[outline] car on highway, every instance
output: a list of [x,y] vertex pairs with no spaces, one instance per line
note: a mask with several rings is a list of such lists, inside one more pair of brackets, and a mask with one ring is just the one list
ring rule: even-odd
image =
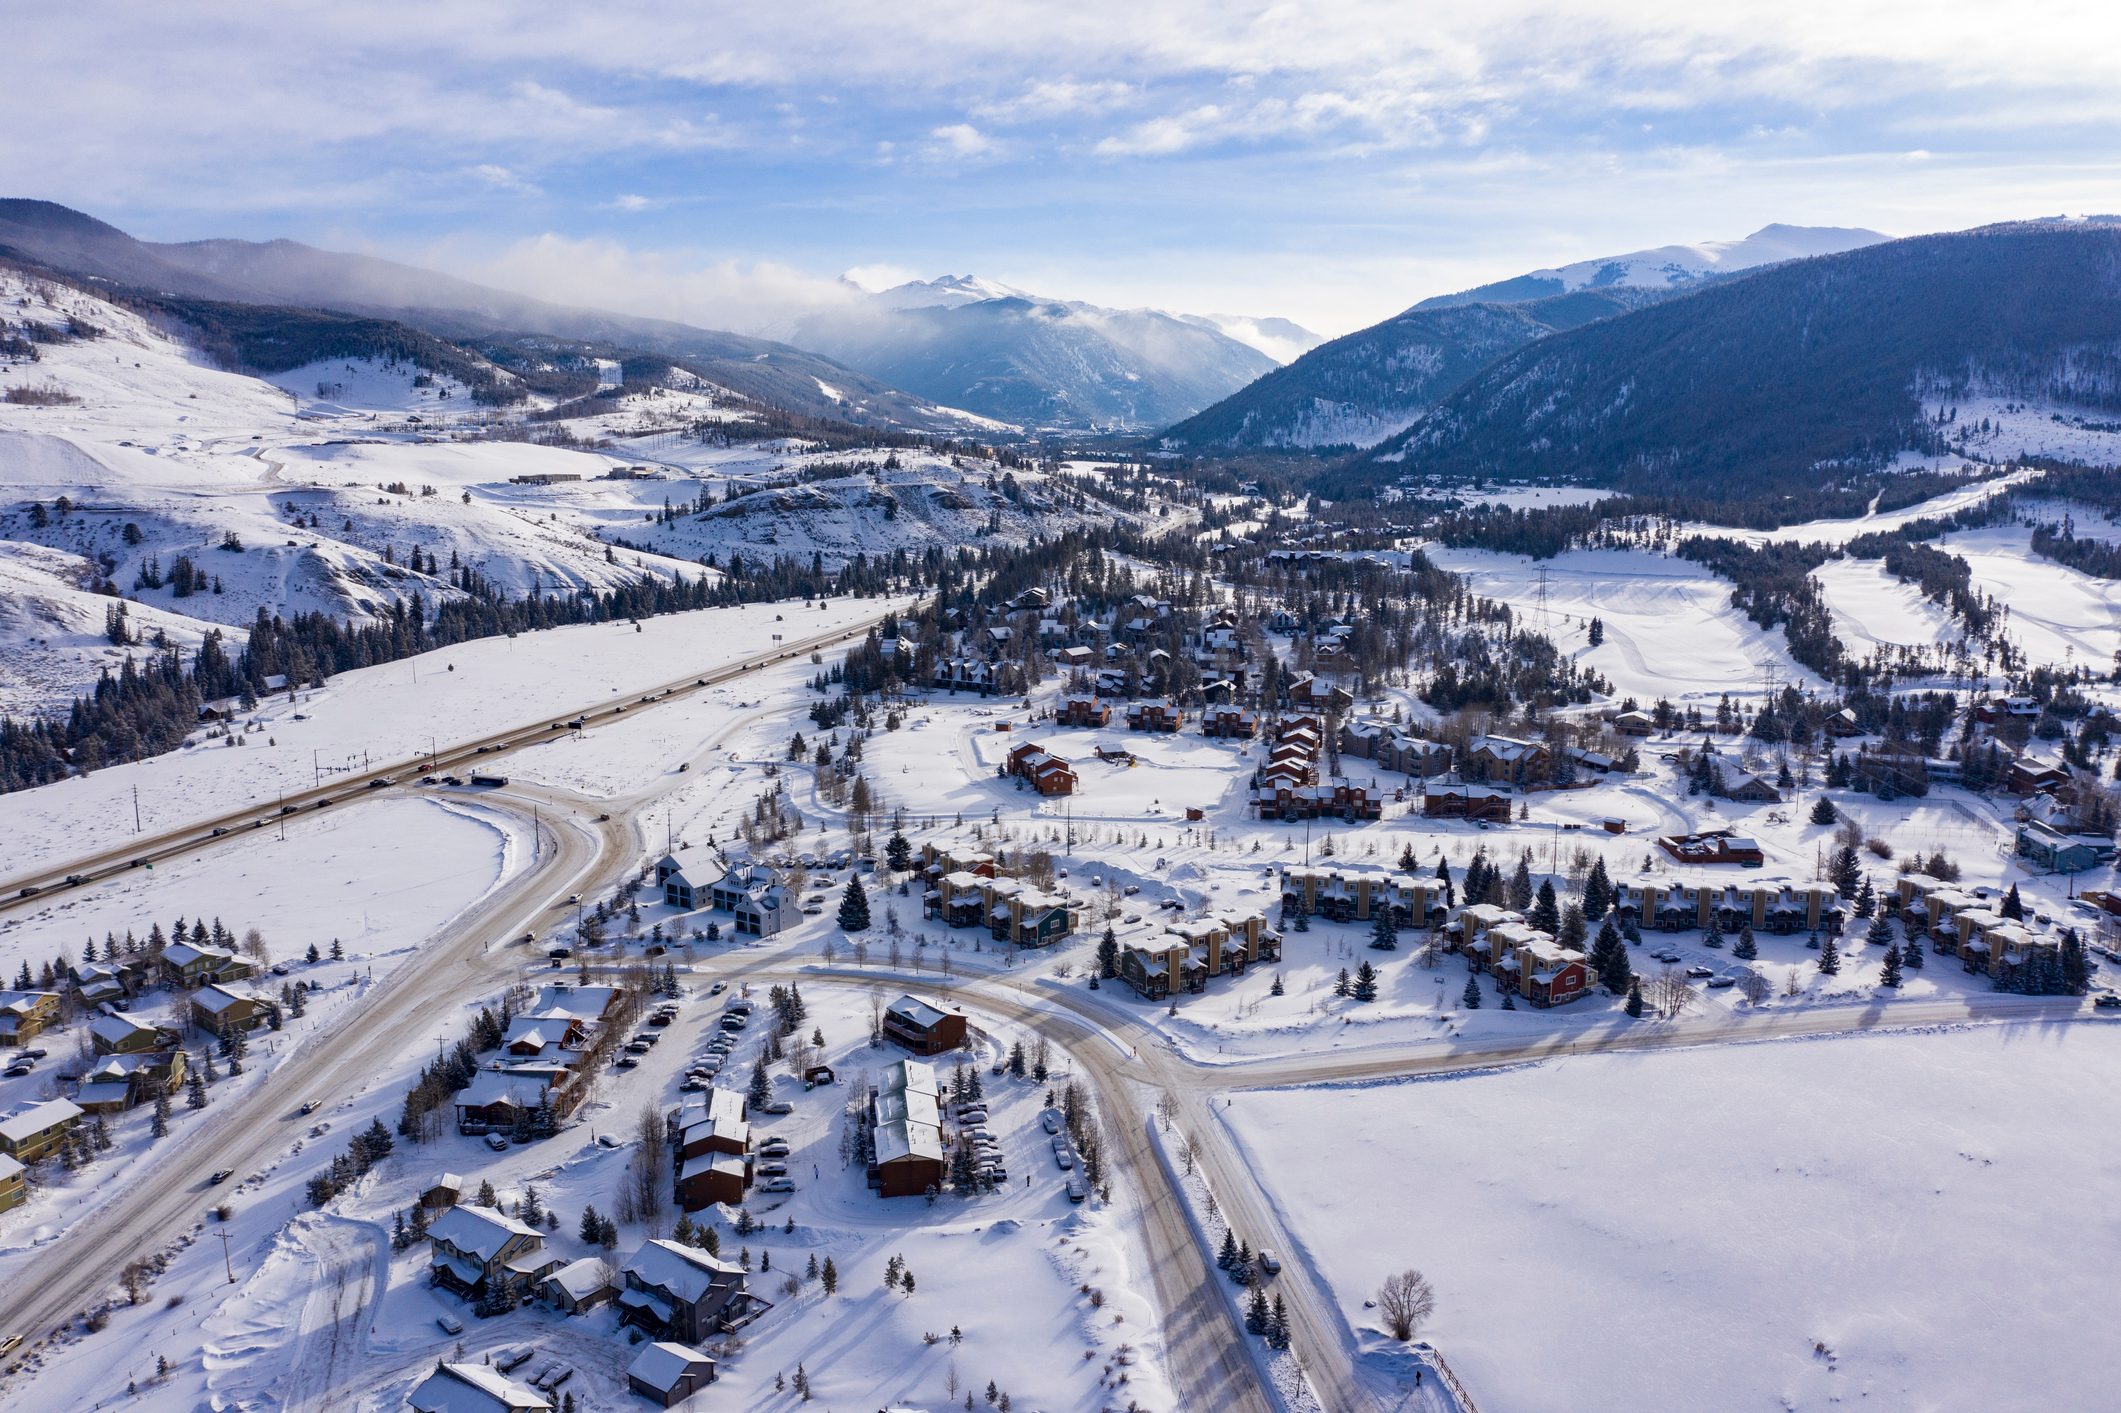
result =
[[570,906],[581,902],[581,896],[578,892],[568,895],[567,902]]
[[300,1113],[305,1116],[313,1113],[321,1107],[321,1100],[312,1099],[305,1102],[300,1108]]
[[442,777],[442,783],[449,786],[462,786],[463,780],[459,777],[452,774]]
[[4,1357],[20,1347],[23,1342],[23,1336],[16,1334],[11,1334],[0,1338],[0,1357]]
[[88,876],[84,873],[73,873],[66,876],[65,883],[70,886],[78,886],[88,881]]
[[294,805],[289,805],[283,804],[280,808],[279,813],[284,816],[296,813],[299,807]]
[[42,892],[41,886],[32,884],[24,886],[18,890],[18,897],[26,898],[38,895]]
[[757,1190],[763,1193],[783,1194],[795,1192],[796,1188],[792,1178],[781,1176],[767,1179],[757,1185]]
[[424,785],[432,785],[437,783],[437,777],[431,774],[420,776],[420,783]]
[[721,993],[726,988],[726,983],[721,980],[716,980],[710,984],[709,991],[710,995]]
[[1271,1249],[1261,1248],[1257,1255],[1257,1261],[1260,1268],[1264,1273],[1270,1276],[1278,1274],[1282,1268],[1280,1260]]
[[210,832],[210,837],[221,837],[229,831],[224,827],[216,826]]
[[370,781],[367,788],[372,790],[388,787],[395,783],[393,777],[383,776]]
[[315,809],[322,809],[333,804],[334,800],[330,797],[325,797],[316,802]]
[[209,1177],[209,1185],[220,1185],[233,1175],[233,1169],[225,1168],[216,1171]]

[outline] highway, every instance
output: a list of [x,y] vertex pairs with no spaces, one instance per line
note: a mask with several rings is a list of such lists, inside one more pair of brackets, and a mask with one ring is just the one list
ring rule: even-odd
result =
[[187,855],[218,844],[233,843],[276,822],[280,814],[343,806],[385,791],[369,788],[374,781],[457,771],[489,771],[511,752],[555,738],[551,723],[580,717],[589,725],[737,680],[752,670],[859,639],[891,612],[885,608],[853,625],[784,645],[780,651],[684,675],[639,694],[657,701],[612,702],[609,694],[581,707],[550,712],[522,725],[452,744],[445,749],[375,766],[365,773],[345,775],[267,806],[257,804],[129,840],[126,844],[0,881],[0,913],[48,905],[54,895],[124,873],[129,869]]

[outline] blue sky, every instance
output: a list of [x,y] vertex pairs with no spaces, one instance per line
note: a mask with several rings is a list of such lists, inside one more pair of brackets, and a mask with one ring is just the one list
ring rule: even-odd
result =
[[89,2],[12,11],[9,109],[0,130],[0,190],[73,204],[152,239],[281,236],[393,256],[555,297],[759,330],[834,297],[844,270],[875,280],[971,271],[1044,293],[1118,304],[1293,317],[1329,334],[1371,323],[1425,296],[1544,265],[1676,241],[1739,237],[1772,220],[1920,232],[2024,216],[2121,208],[2121,22],[2110,5],[1983,5],[1797,1],[1741,8],[1626,0],[1596,6],[1132,3],[698,4],[116,5]]

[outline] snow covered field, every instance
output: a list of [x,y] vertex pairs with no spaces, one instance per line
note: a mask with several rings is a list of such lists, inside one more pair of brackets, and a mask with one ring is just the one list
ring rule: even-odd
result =
[[2095,1407],[2108,1405],[2121,1369],[2121,1345],[2097,1332],[2111,1277],[2099,1254],[2121,1244],[2121,1187],[2108,1156],[2121,1111],[2121,1024],[2094,1022],[1576,1058],[1436,1081],[1247,1093],[1218,1114],[1239,1138],[1346,1321],[1381,1360],[1384,1338],[1364,1304],[1387,1273],[1416,1266],[1436,1285],[1439,1312],[1426,1330],[1486,1406],[1535,1410]]
[[[1735,696],[1759,695],[1764,683],[1763,667],[1773,665],[1781,682],[1818,687],[1817,679],[1790,658],[1781,632],[1766,632],[1729,608],[1730,585],[1692,562],[1642,551],[1571,551],[1539,564],[1523,556],[1432,546],[1425,551],[1438,566],[1466,575],[1473,592],[1509,603],[1532,630],[1548,632],[1560,649],[1611,679],[1616,697],[1633,696],[1646,703],[1665,696],[1675,702],[1712,700],[1727,691]],[[1587,646],[1588,619],[1602,618],[1607,635],[1601,647]],[[1547,571],[1547,617],[1542,620],[1537,601],[1540,565]]]
[[1822,586],[1845,651],[1859,658],[1876,648],[1894,645],[1924,646],[1957,640],[1959,633],[1945,608],[1923,596],[1919,588],[1891,576],[1879,560],[1836,559],[1824,563],[1813,575]]
[[2095,671],[2110,671],[2121,648],[2121,587],[2034,554],[2030,548],[2030,529],[2022,525],[1998,525],[1951,535],[1940,546],[1968,560],[1976,589],[1996,597],[2007,611],[2002,630],[2020,643],[2033,662],[2087,666]]

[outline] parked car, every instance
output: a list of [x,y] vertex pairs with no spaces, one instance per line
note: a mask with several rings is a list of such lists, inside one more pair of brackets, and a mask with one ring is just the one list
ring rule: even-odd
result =
[[777,1158],[787,1156],[791,1147],[785,1138],[774,1137],[766,1140],[759,1145],[757,1151],[762,1158]]
[[491,1151],[498,1152],[505,1151],[509,1146],[509,1141],[505,1136],[495,1133],[490,1133],[485,1136],[484,1141],[486,1145]]
[[758,1111],[764,1114],[777,1116],[792,1114],[795,1108],[791,1101],[783,1099],[777,1099],[758,1106]]
[[756,1190],[762,1193],[784,1194],[794,1192],[796,1188],[793,1179],[783,1176],[768,1179],[758,1184]]
[[639,1063],[638,1058],[631,1054],[622,1053],[615,1060],[615,1068],[628,1069],[637,1067]]
[[1071,1170],[1074,1166],[1074,1157],[1072,1150],[1064,1139],[1056,1138],[1053,1144],[1053,1151],[1057,1165],[1063,1170]]
[[2098,1008],[2121,1008],[2121,995],[2111,990],[2099,992],[2094,998],[2093,1005]]
[[1070,1201],[1074,1203],[1080,1203],[1087,1199],[1088,1193],[1087,1186],[1080,1177],[1071,1177],[1066,1184],[1066,1192]]
[[783,1177],[787,1175],[789,1170],[786,1162],[780,1161],[766,1161],[757,1165],[756,1171],[758,1176],[764,1178]]
[[463,1333],[464,1327],[463,1323],[452,1315],[446,1313],[437,1316],[435,1322],[444,1333],[454,1337]]
[[1735,985],[1737,978],[1727,975],[1719,975],[1710,978],[1707,983],[1708,989],[1728,989]]
[[704,1077],[690,1074],[678,1085],[681,1092],[700,1092],[708,1090],[711,1086],[710,1080]]
[[1058,1134],[1062,1124],[1060,1115],[1054,1111],[1049,1109],[1043,1112],[1041,1116],[1042,1125],[1049,1134]]
[[1681,959],[1680,953],[1667,949],[1652,954],[1654,960],[1667,964],[1677,964]]
[[1693,979],[1702,979],[1711,977],[1714,973],[1711,968],[1697,964],[1686,968],[1686,975]]

